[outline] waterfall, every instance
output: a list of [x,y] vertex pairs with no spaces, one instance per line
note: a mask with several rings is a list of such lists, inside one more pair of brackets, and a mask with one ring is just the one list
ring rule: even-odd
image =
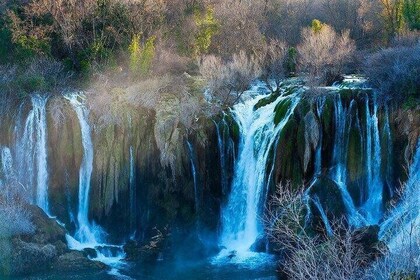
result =
[[135,231],[136,219],[136,211],[137,207],[136,202],[136,194],[135,173],[135,161],[134,157],[133,148],[134,147],[130,146],[129,151],[129,157],[130,155],[129,164],[129,179],[130,199],[130,224],[131,230]]
[[383,132],[385,134],[386,138],[387,150],[386,171],[386,175],[388,190],[391,198],[394,194],[394,190],[392,186],[392,178],[391,180],[393,173],[392,165],[393,151],[392,142],[392,138],[389,119],[389,111],[388,106],[385,106],[385,120]]
[[369,224],[377,224],[382,216],[382,208],[383,186],[380,175],[381,167],[381,151],[378,120],[377,113],[378,106],[375,97],[373,101],[373,113],[370,112],[369,102],[369,98],[366,98],[366,151],[367,189],[367,199],[363,207],[366,214],[366,219]]
[[89,221],[88,215],[89,211],[89,196],[91,184],[91,178],[93,167],[93,145],[91,137],[91,129],[88,120],[88,111],[84,104],[81,100],[85,97],[81,94],[72,93],[64,96],[70,103],[77,115],[81,131],[83,151],[83,156],[81,165],[79,171],[79,194],[77,220],[77,229],[74,237],[66,236],[69,248],[77,250],[82,250],[86,248],[93,248],[97,251],[97,256],[94,260],[100,261],[113,267],[117,268],[123,265],[122,260],[125,256],[122,246],[110,245],[104,243],[103,237],[105,233],[101,227]]
[[83,153],[82,162],[79,171],[79,177],[78,210],[77,218],[78,226],[75,236],[79,242],[84,243],[96,244],[100,239],[99,232],[94,231],[88,219],[90,183],[93,166],[93,146],[91,136],[91,130],[88,121],[88,112],[83,103],[79,100],[81,96],[77,94],[72,94],[66,96],[77,115],[81,130]]
[[187,144],[190,158],[191,169],[193,177],[194,191],[194,195],[195,211],[198,212],[199,203],[199,199],[197,183],[197,175],[194,157],[194,152],[192,144],[188,141],[187,140]]
[[[220,241],[227,251],[245,252],[249,250],[258,237],[263,234],[262,227],[259,220],[262,208],[263,195],[266,191],[267,162],[273,146],[280,132],[285,125],[292,114],[300,99],[295,93],[286,97],[280,97],[274,102],[255,110],[254,107],[260,99],[266,96],[260,96],[256,97],[234,106],[232,110],[233,116],[239,126],[240,136],[240,140],[237,160],[234,167],[234,176],[228,201],[222,210],[222,232]],[[291,102],[285,117],[278,125],[275,125],[273,120],[275,107],[280,102],[286,100]]]
[[328,235],[332,235],[333,233],[330,223],[326,214],[321,204],[318,196],[316,195],[314,195],[312,199],[312,201],[316,207],[320,214],[326,230]]
[[[317,175],[321,174],[322,164],[322,148],[323,134],[322,123],[320,126],[320,136],[318,145],[316,150],[315,159],[315,163],[314,174]],[[317,116],[320,121],[322,114],[326,99],[324,96],[317,100],[316,105]]]
[[14,177],[13,165],[13,161],[10,149],[8,147],[4,146],[0,146],[0,160],[1,164],[0,169],[0,189],[1,189],[6,186],[6,190],[2,190],[3,193],[8,194],[7,190],[8,184]]
[[[388,246],[391,250],[400,248],[404,248],[400,245],[406,244],[409,242],[415,242],[420,233],[420,140],[418,140],[415,154],[409,172],[409,177],[404,186],[404,193],[402,198],[396,208],[394,208],[381,225],[379,235],[380,239],[386,242]],[[409,240],[411,236],[415,240]]]
[[[349,223],[355,226],[361,226],[364,222],[364,218],[359,214],[347,189],[346,182],[346,167],[345,167],[347,155],[348,136],[349,136],[347,124],[348,124],[347,119],[348,116],[347,111],[343,106],[340,95],[334,99],[335,113],[335,133],[333,155],[333,162],[334,166],[332,170],[331,178],[335,181],[342,195],[343,201],[347,212]],[[353,99],[350,104],[350,111],[352,106],[356,106],[356,103]],[[351,123],[348,126],[350,127]]]
[[26,187],[30,189],[36,185],[35,198],[31,200],[44,210],[45,213],[49,214],[48,195],[48,177],[47,154],[47,119],[46,106],[48,99],[48,97],[37,95],[31,95],[31,101],[32,107],[26,119],[22,135],[19,135],[20,131],[17,131],[17,138],[19,139],[16,144],[16,150],[19,167],[19,181]]
[[[227,173],[228,164],[230,159],[235,159],[234,150],[234,144],[233,139],[229,137],[229,127],[226,121],[226,115],[227,114],[223,113],[223,117],[219,123],[213,120],[214,125],[215,124],[218,143],[219,159],[220,163],[221,179],[221,187],[223,195],[228,194],[228,185],[229,185]],[[224,142],[229,141],[226,143]]]

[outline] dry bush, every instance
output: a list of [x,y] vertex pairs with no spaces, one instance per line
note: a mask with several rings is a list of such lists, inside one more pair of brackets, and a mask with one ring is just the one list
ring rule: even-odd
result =
[[149,109],[155,109],[160,99],[167,89],[171,86],[172,82],[172,77],[167,75],[159,78],[153,78],[141,81],[131,86],[126,89],[127,95],[124,97],[127,103],[136,107],[141,107]]
[[212,39],[212,43],[211,47],[212,53],[216,53],[224,58],[230,57],[239,50],[244,50],[249,53],[251,53],[261,48],[264,41],[264,36],[261,30],[264,23],[264,18],[263,14],[264,10],[264,5],[263,1],[249,1],[227,0],[223,0],[213,4],[215,17],[220,26],[219,30]]
[[159,75],[161,76],[169,74],[177,74],[186,72],[188,67],[187,66],[189,61],[187,57],[180,56],[180,55],[174,52],[169,49],[162,48],[161,46],[157,46],[157,53],[154,59],[153,67],[152,71],[154,75]]
[[291,279],[334,279],[338,280],[347,279],[358,279],[361,271],[361,266],[365,263],[366,257],[363,253],[361,246],[356,242],[357,238],[354,231],[347,227],[345,221],[341,220],[331,221],[333,231],[330,235],[322,234],[315,235],[308,230],[305,226],[307,198],[303,190],[293,191],[290,183],[278,186],[276,195],[271,199],[265,219],[266,228],[268,235],[271,240],[283,253],[285,257],[282,261],[282,271]]
[[380,237],[388,245],[389,249],[383,252],[384,257],[372,264],[365,274],[364,279],[419,279],[420,275],[420,221],[419,217],[420,205],[420,176],[418,176],[418,163],[414,162],[411,168],[411,173],[407,182],[398,190],[397,195],[401,200],[392,206],[381,225]]
[[228,61],[224,61],[222,58],[211,55],[205,56],[202,58],[199,66],[201,74],[207,83],[207,88],[211,96],[214,103],[224,107],[225,106],[231,106],[239,101],[244,91],[246,91],[249,87],[251,82],[258,77],[261,73],[260,61],[255,55],[247,55],[244,51],[240,51],[238,54],[234,54],[232,60]]
[[287,57],[288,51],[287,45],[283,42],[273,39],[265,45],[260,55],[261,66],[262,70],[262,76],[267,82],[267,84],[273,92],[275,89],[271,88],[270,82],[274,82],[277,89],[279,88],[280,82],[287,76],[285,65]]
[[349,31],[344,31],[341,35],[337,34],[331,26],[322,23],[319,30],[313,27],[309,28],[304,28],[302,32],[302,42],[297,46],[301,70],[305,71],[309,74],[310,84],[323,84],[328,81],[328,76],[341,75],[345,64],[350,58],[355,49],[354,41],[350,39]]
[[407,96],[419,97],[420,89],[420,41],[415,44],[410,46],[400,46],[384,49],[372,54],[366,58],[366,61],[364,69],[365,75],[369,78],[369,82],[383,93],[388,94],[393,100],[402,100]]
[[409,280],[419,279],[420,275],[420,240],[419,229],[420,225],[418,220],[417,222],[412,222],[409,227],[402,223],[398,225],[402,232],[399,238],[398,247],[390,250],[383,251],[384,256],[375,262],[366,270],[362,279],[370,280],[371,279],[405,279]]

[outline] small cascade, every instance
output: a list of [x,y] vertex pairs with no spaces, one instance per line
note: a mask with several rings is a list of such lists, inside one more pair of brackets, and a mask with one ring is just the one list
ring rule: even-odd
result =
[[19,164],[18,176],[20,181],[25,187],[29,189],[36,185],[35,198],[31,200],[44,210],[45,213],[49,214],[48,195],[48,181],[47,144],[47,120],[46,105],[49,98],[45,96],[33,95],[31,97],[31,103],[32,107],[27,117],[22,132],[17,127],[16,138],[19,139],[16,144],[17,161]]
[[13,164],[13,160],[10,149],[8,147],[4,146],[0,146],[0,164],[1,162],[0,171],[0,189],[7,185],[14,177]]
[[[248,252],[251,247],[259,236],[263,234],[263,230],[259,220],[263,206],[262,204],[266,190],[267,182],[267,162],[272,151],[273,146],[279,134],[291,116],[300,99],[295,93],[286,97],[279,96],[276,101],[255,110],[254,107],[260,99],[266,97],[261,95],[234,106],[232,112],[235,120],[239,127],[240,133],[240,140],[238,152],[238,157],[234,167],[234,176],[228,201],[222,210],[222,232],[220,242],[226,249],[221,252],[221,255],[234,251],[239,254]],[[281,122],[275,125],[273,120],[275,108],[278,103],[285,101],[290,102],[287,113]]]
[[[346,182],[346,169],[345,162],[346,164],[348,137],[349,136],[348,129],[348,120],[347,122],[348,115],[347,111],[343,106],[340,95],[339,95],[334,99],[335,113],[335,138],[333,153],[333,163],[334,165],[331,173],[331,177],[339,187],[347,213],[350,224],[357,226],[364,224],[364,218],[359,214],[347,189]],[[356,106],[354,99],[350,104],[350,111],[352,106]]]
[[386,172],[386,177],[388,189],[390,197],[393,197],[394,193],[394,190],[392,186],[393,182],[392,181],[393,174],[392,163],[393,154],[392,137],[389,118],[389,109],[387,105],[385,107],[385,120],[384,125],[383,132],[385,135],[387,150]]
[[[323,133],[322,124],[320,127],[320,136],[318,145],[316,150],[315,159],[315,163],[314,174],[317,175],[321,174],[322,166],[322,149]],[[324,95],[323,97],[319,98],[316,103],[316,107],[317,115],[318,119],[321,119],[326,99]]]
[[136,212],[137,208],[136,197],[136,190],[135,175],[136,177],[135,170],[135,159],[134,155],[133,148],[134,147],[130,146],[129,151],[129,181],[130,211],[130,227],[132,231],[135,231],[136,219]]
[[214,125],[215,124],[217,136],[220,165],[221,179],[221,188],[224,195],[228,193],[229,182],[228,179],[227,170],[229,162],[230,157],[235,158],[234,153],[234,144],[232,139],[229,134],[229,127],[226,121],[226,114],[223,114],[223,118],[219,122],[213,121]]
[[187,140],[187,144],[190,158],[191,169],[193,177],[194,191],[194,200],[196,213],[198,211],[199,207],[199,199],[197,181],[197,174],[196,169],[194,152],[192,144],[188,141]]
[[69,248],[77,250],[82,250],[86,248],[92,248],[96,250],[98,256],[93,260],[98,260],[115,268],[123,265],[122,260],[125,256],[122,246],[110,245],[104,243],[104,237],[105,233],[103,229],[94,223],[89,221],[89,198],[91,182],[91,178],[93,167],[93,145],[91,137],[91,129],[88,120],[88,111],[83,102],[84,95],[80,94],[71,94],[64,96],[70,103],[77,115],[81,130],[83,153],[82,162],[79,171],[79,200],[77,218],[77,228],[74,237],[67,235],[67,240]]
[[81,96],[76,94],[66,96],[76,113],[78,118],[81,129],[83,152],[82,162],[79,171],[79,199],[77,219],[78,224],[75,236],[80,243],[96,244],[101,238],[102,231],[96,231],[88,220],[89,202],[90,183],[93,166],[93,146],[91,136],[91,130],[88,121],[88,112],[84,105],[80,100]]
[[380,175],[381,167],[381,147],[380,142],[378,118],[377,114],[378,106],[375,97],[373,104],[373,112],[370,111],[369,100],[370,99],[366,98],[366,157],[367,183],[366,181],[367,189],[367,199],[364,204],[363,209],[366,214],[366,219],[369,224],[377,224],[382,216],[382,208],[383,186]]
[[330,223],[326,214],[321,204],[318,196],[316,195],[314,195],[312,199],[312,201],[320,214],[321,218],[323,222],[328,235],[332,235],[333,233]]
[[420,233],[420,140],[418,140],[415,154],[409,170],[409,177],[404,187],[404,193],[402,198],[398,205],[391,212],[380,226],[379,238],[385,242],[391,250],[401,248],[411,242],[415,242]]

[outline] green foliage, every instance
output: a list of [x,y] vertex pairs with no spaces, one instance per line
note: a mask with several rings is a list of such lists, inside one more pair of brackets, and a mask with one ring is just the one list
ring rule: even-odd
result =
[[274,121],[275,125],[277,125],[283,120],[287,113],[289,109],[291,102],[291,100],[290,99],[286,99],[281,101],[276,105],[276,106],[274,110],[275,115],[274,117]]
[[129,46],[130,57],[129,62],[129,68],[131,72],[135,75],[146,75],[150,72],[152,64],[155,54],[155,43],[156,37],[154,36],[149,37],[146,41],[142,49],[140,42],[140,35],[135,35],[132,40]]
[[218,32],[219,26],[215,18],[213,9],[208,8],[203,14],[197,10],[194,14],[195,23],[198,29],[198,31],[195,36],[194,43],[194,56],[198,56],[202,54],[207,53],[212,41],[212,37]]
[[407,25],[410,30],[420,30],[420,0],[405,0],[403,6],[403,13],[405,21]]
[[311,24],[311,28],[314,33],[319,33],[322,29],[324,25],[320,20],[316,19],[312,20]]
[[296,73],[297,67],[297,53],[298,55],[296,48],[292,47],[288,49],[287,57],[285,63],[285,67],[287,72],[289,75],[293,75]]

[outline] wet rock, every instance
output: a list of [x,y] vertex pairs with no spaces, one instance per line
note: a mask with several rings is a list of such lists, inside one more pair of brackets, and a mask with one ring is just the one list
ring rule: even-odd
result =
[[[312,198],[315,194],[318,197],[321,204],[328,216],[331,215],[337,217],[339,217],[346,212],[345,207],[339,187],[334,181],[325,176],[319,176],[316,180],[311,187],[309,194]],[[328,218],[332,218],[331,216]]]
[[353,235],[353,239],[355,243],[360,245],[364,255],[369,258],[365,261],[369,263],[374,260],[383,255],[383,254],[387,249],[386,245],[381,241],[379,240],[379,236],[378,234],[380,229],[378,225],[369,226],[363,227],[355,231]]
[[56,261],[52,264],[52,269],[63,272],[86,271],[90,271],[94,270],[98,271],[106,269],[106,265],[100,262],[90,260],[85,256],[83,252],[75,251],[71,251],[67,253],[58,257]]
[[53,219],[49,218],[39,207],[32,205],[28,205],[26,206],[31,215],[31,221],[35,227],[35,231],[33,234],[25,235],[21,236],[21,239],[28,242],[32,242],[38,244],[45,244],[54,243],[58,241],[65,243],[66,241],[65,236],[67,231],[61,226]]
[[259,236],[251,247],[251,251],[262,253],[267,251],[267,238],[264,236]]
[[83,250],[84,256],[85,256],[92,259],[92,258],[96,258],[97,256],[97,251],[95,249],[91,248],[86,248],[84,249]]

